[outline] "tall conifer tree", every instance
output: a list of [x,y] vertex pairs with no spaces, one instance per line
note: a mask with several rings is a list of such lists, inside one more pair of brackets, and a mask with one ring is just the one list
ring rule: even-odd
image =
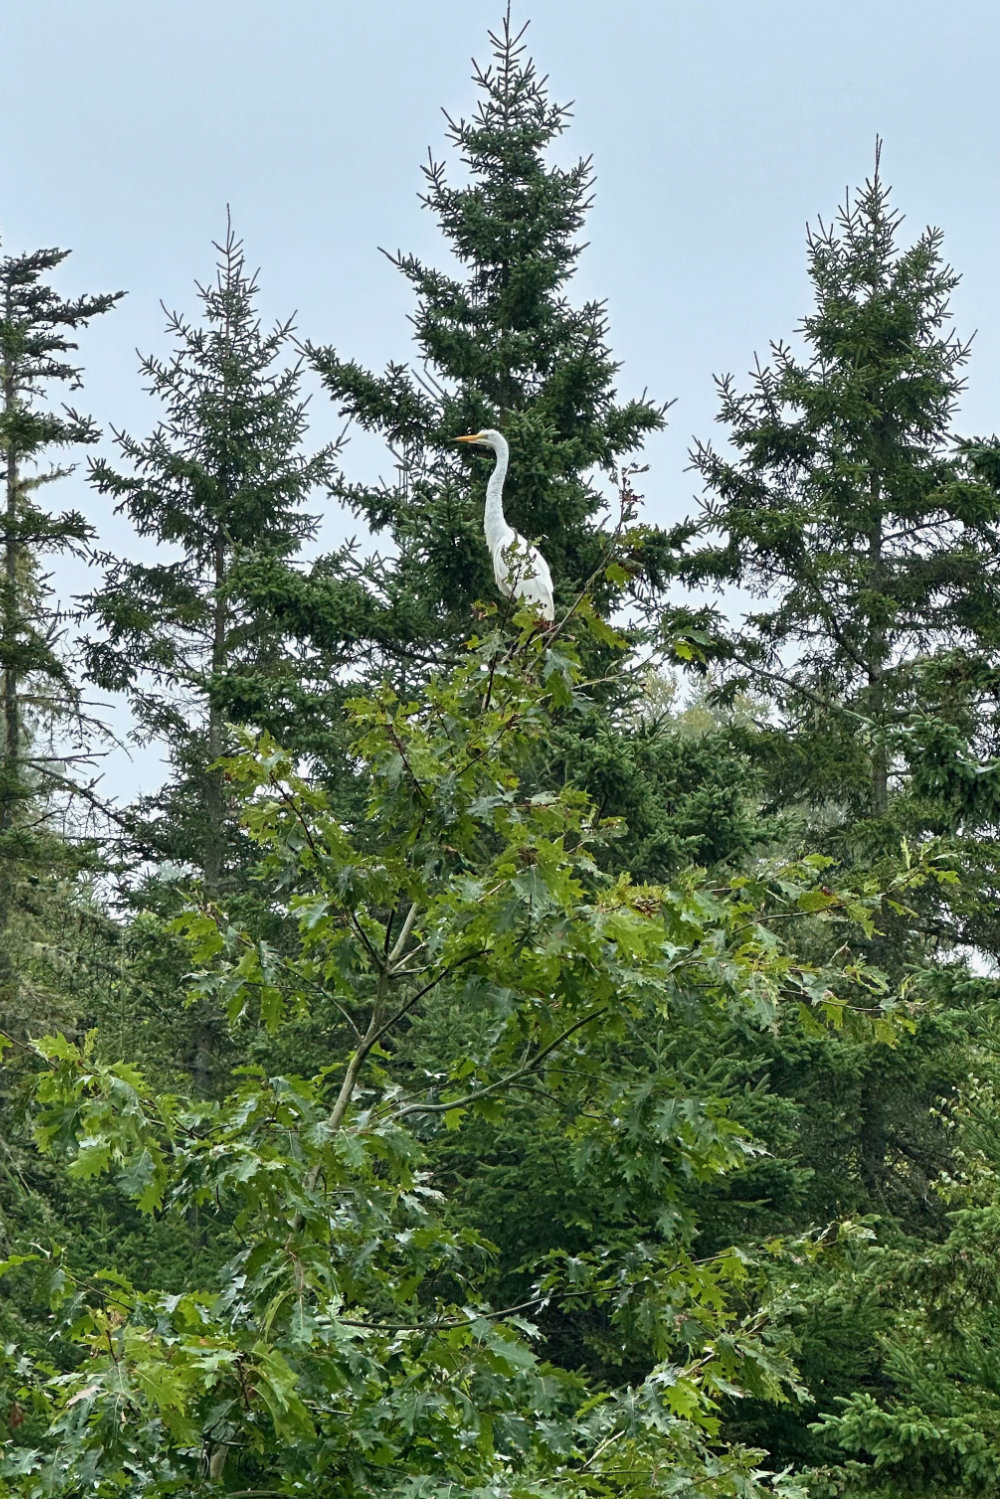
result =
[[[982,907],[982,871],[996,869],[997,788],[978,762],[995,744],[995,562],[1000,514],[987,444],[962,445],[952,429],[970,347],[950,329],[948,303],[958,278],[942,258],[941,233],[930,228],[905,246],[876,153],[875,172],[832,221],[809,232],[808,259],[815,304],[801,322],[799,347],[776,341],[745,392],[728,376],[718,381],[728,449],[699,443],[693,456],[707,491],[696,542],[680,565],[689,582],[740,585],[758,600],[740,626],[721,632],[730,692],[749,682],[772,697],[776,714],[746,734],[774,804],[795,809],[804,838],[848,864],[860,885],[933,834],[947,834],[948,873],[971,871],[963,886],[931,880],[901,903],[887,904],[862,950],[874,953],[900,994],[914,975],[938,1005],[898,1048],[864,1049],[830,1038],[778,1039],[767,1068],[773,1085],[798,1103],[796,1155],[814,1174],[807,1205],[815,1216],[877,1214],[882,1240],[909,1233],[917,1244],[942,1232],[942,1204],[929,1187],[950,1162],[951,1141],[938,1108],[967,1068],[969,1036],[983,1018],[981,989],[964,982],[960,966],[933,971],[939,943],[968,937],[970,908]],[[839,1289],[813,1303],[803,1321],[803,1370],[823,1409],[873,1375],[880,1359],[867,1308]],[[772,1435],[783,1461],[810,1450],[810,1433],[787,1422]],[[804,922],[799,950],[814,954],[815,937]]]
[[[606,613],[636,597],[655,610],[665,555],[664,537],[652,527],[632,527],[626,568],[606,570],[608,538],[599,528],[608,485],[664,422],[666,406],[644,398],[619,400],[604,302],[572,303],[570,287],[583,246],[581,236],[595,183],[589,157],[563,168],[550,158],[570,119],[568,108],[554,103],[507,8],[488,66],[473,65],[478,104],[469,119],[446,116],[448,141],[460,165],[457,185],[444,162],[432,158],[424,168],[423,203],[439,223],[455,268],[439,270],[408,253],[388,257],[417,295],[412,327],[417,357],[375,374],[329,347],[308,346],[311,359],[342,414],[385,439],[397,461],[396,478],[374,487],[337,477],[334,494],[393,544],[391,560],[368,567],[371,606],[357,617],[357,633],[372,643],[365,663],[411,686],[440,664],[444,647],[469,635],[474,601],[497,598],[483,535],[483,501],[494,457],[455,447],[454,436],[490,425],[504,431],[512,450],[504,498],[508,520],[523,536],[539,541],[555,581],[557,617],[596,571],[594,601]],[[760,832],[747,810],[745,769],[715,736],[699,743],[678,737],[669,721],[634,709],[634,683],[596,689],[605,700],[567,734],[552,734],[553,774],[574,778],[591,792],[605,815],[627,815],[634,832],[628,868],[654,879],[692,858],[711,863],[746,848]]]
[[130,518],[138,534],[176,549],[176,560],[147,564],[114,560],[90,607],[104,634],[89,649],[90,672],[101,685],[127,692],[142,736],[167,743],[173,775],[166,789],[141,804],[137,821],[139,847],[196,866],[211,897],[222,891],[236,859],[224,781],[212,764],[229,748],[227,717],[249,718],[244,699],[280,718],[279,704],[297,691],[301,673],[287,648],[280,624],[247,579],[272,558],[291,559],[316,528],[301,506],[331,478],[332,448],[307,456],[300,449],[306,423],[297,362],[281,364],[292,334],[289,323],[264,332],[256,310],[257,281],[246,269],[242,247],[229,227],[213,283],[199,288],[205,323],[197,327],[174,313],[167,326],[177,345],[170,359],[144,358],[141,369],[166,413],[148,439],[115,433],[129,470],[120,473],[103,460],[93,465],[93,483]]
[[[72,788],[73,763],[83,744],[80,696],[60,647],[61,621],[43,570],[43,557],[88,547],[92,528],[78,511],[50,512],[39,503],[43,487],[68,476],[73,467],[57,463],[45,469],[46,457],[95,442],[100,434],[91,419],[70,408],[50,409],[44,403],[55,389],[78,390],[81,371],[73,359],[76,332],[112,307],[123,292],[66,299],[44,279],[61,265],[69,251],[42,249],[0,259],[0,449],[3,465],[3,575],[0,584],[0,690],[3,724],[0,739],[0,992],[17,981],[11,945],[25,873],[35,880],[61,861],[47,812],[52,794]],[[48,746],[40,738],[47,728],[63,732]]]
[[436,216],[460,271],[435,270],[410,254],[389,257],[416,292],[415,331],[418,367],[392,363],[380,377],[329,348],[311,347],[311,358],[342,413],[386,439],[397,459],[397,479],[374,488],[341,481],[334,491],[376,532],[390,534],[399,558],[385,576],[386,593],[399,623],[399,652],[416,636],[433,643],[467,631],[472,601],[493,596],[489,559],[482,538],[483,494],[493,455],[474,457],[451,445],[455,435],[488,426],[503,429],[513,452],[505,500],[509,522],[528,538],[540,538],[555,579],[557,602],[568,603],[599,564],[604,546],[595,525],[604,500],[593,475],[611,475],[663,422],[664,409],[643,398],[618,403],[604,303],[591,301],[574,307],[566,292],[583,246],[579,240],[595,179],[589,158],[563,169],[547,156],[567,126],[568,109],[552,102],[508,10],[500,31],[491,35],[493,63],[473,73],[480,99],[472,118],[448,119],[448,137],[469,180],[453,186],[444,163],[430,159],[421,202]]
[[720,380],[720,415],[735,454],[699,443],[693,457],[706,486],[703,527],[722,536],[693,551],[683,570],[690,581],[739,584],[763,600],[728,644],[738,670],[771,688],[783,717],[778,751],[770,760],[777,792],[839,809],[838,820],[884,819],[904,783],[906,729],[915,716],[946,709],[948,694],[929,666],[945,650],[975,654],[980,633],[996,613],[991,560],[1000,534],[995,491],[963,459],[950,430],[970,348],[948,328],[948,298],[958,279],[941,257],[941,233],[929,228],[904,250],[897,244],[901,216],[892,208],[876,157],[876,172],[830,224],[809,232],[808,253],[816,307],[801,321],[802,353],[782,341],[772,344],[770,362],[757,364],[750,390],[741,393],[729,375]]

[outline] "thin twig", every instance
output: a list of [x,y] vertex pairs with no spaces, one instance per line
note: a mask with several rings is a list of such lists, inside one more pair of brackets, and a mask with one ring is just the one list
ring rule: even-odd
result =
[[521,1078],[535,1071],[545,1059],[577,1031],[606,1012],[605,1006],[575,1022],[531,1060],[504,1077],[459,1099],[425,1104],[415,1103],[404,1106],[393,1116],[398,1119],[414,1113],[440,1113],[462,1108],[513,1084]]

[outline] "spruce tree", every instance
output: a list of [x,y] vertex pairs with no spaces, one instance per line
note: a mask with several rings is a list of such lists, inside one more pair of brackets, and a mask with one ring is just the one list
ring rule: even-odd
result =
[[[563,168],[549,159],[570,120],[569,110],[553,101],[507,9],[488,67],[473,63],[478,103],[469,119],[447,117],[447,140],[458,160],[457,186],[444,162],[432,158],[424,168],[423,203],[440,225],[452,264],[442,271],[407,253],[388,257],[414,290],[414,358],[375,374],[330,347],[306,347],[340,413],[385,439],[398,464],[394,479],[372,487],[338,475],[333,494],[393,544],[389,561],[371,560],[365,574],[368,604],[354,609],[358,640],[353,652],[363,673],[387,673],[406,691],[437,669],[447,651],[470,633],[475,600],[498,600],[483,534],[484,491],[494,458],[455,446],[455,436],[490,425],[503,431],[512,449],[504,501],[509,522],[539,544],[554,574],[557,617],[593,578],[592,597],[604,614],[625,603],[656,614],[666,563],[665,537],[653,527],[630,525],[624,552],[609,568],[609,538],[600,521],[609,482],[631,506],[630,462],[647,436],[664,425],[666,406],[645,398],[619,401],[604,302],[572,303],[569,288],[583,247],[580,237],[595,185],[589,157]],[[634,835],[624,862],[635,873],[656,880],[693,858],[706,861],[736,857],[760,839],[759,821],[747,812],[745,763],[728,746],[726,731],[697,742],[680,738],[667,718],[644,714],[636,682],[618,677],[595,689],[595,711],[555,728],[549,744],[551,773],[587,787],[605,816],[626,816]],[[296,579],[285,607],[309,629]],[[592,676],[604,678],[603,653],[590,643]],[[338,558],[334,571],[360,583]]]
[[195,867],[210,898],[218,895],[239,863],[222,773],[211,767],[230,746],[226,721],[264,718],[269,728],[295,713],[304,673],[256,576],[275,559],[290,560],[314,533],[316,521],[301,509],[312,492],[330,480],[334,450],[329,445],[309,456],[300,451],[306,423],[298,360],[282,364],[292,336],[289,322],[264,332],[256,310],[257,285],[230,224],[219,252],[216,280],[198,289],[205,319],[200,327],[173,313],[167,327],[177,346],[169,358],[144,357],[141,370],[164,409],[163,418],[148,439],[114,434],[128,470],[121,472],[102,459],[92,469],[93,482],[131,521],[138,535],[174,549],[175,559],[148,564],[111,559],[103,586],[89,601],[102,634],[88,649],[89,670],[99,685],[126,691],[142,738],[167,745],[173,777],[163,791],[142,801],[134,820],[136,849]]
[[[342,414],[384,438],[398,461],[396,478],[375,487],[340,480],[333,491],[378,534],[389,534],[397,557],[380,581],[396,637],[385,648],[398,661],[413,660],[425,648],[467,633],[473,601],[496,597],[482,531],[484,486],[493,462],[492,454],[472,455],[451,443],[455,436],[485,427],[500,427],[512,446],[505,506],[510,523],[527,538],[539,539],[554,576],[558,606],[569,604],[601,563],[605,544],[596,527],[604,498],[594,475],[612,475],[663,422],[664,408],[642,398],[618,403],[614,386],[618,367],[609,348],[606,310],[602,301],[573,306],[566,292],[583,246],[579,237],[592,196],[594,176],[589,158],[563,169],[547,158],[570,118],[566,107],[553,103],[508,9],[499,33],[490,33],[494,62],[473,72],[480,102],[470,119],[447,117],[449,139],[467,180],[453,186],[444,163],[432,158],[424,168],[423,202],[439,223],[459,271],[439,271],[407,253],[389,257],[416,292],[414,365],[394,363],[377,376],[328,347],[309,346],[310,357]],[[598,601],[607,606],[623,592],[602,574]],[[646,562],[653,568],[654,541],[647,537]]]
[[763,743],[776,795],[793,796],[848,824],[887,817],[893,795],[905,787],[907,730],[915,718],[948,711],[948,694],[929,666],[946,651],[975,655],[980,633],[996,613],[991,565],[998,539],[996,492],[963,458],[950,431],[970,346],[949,329],[948,298],[958,279],[941,257],[941,233],[929,228],[904,250],[898,243],[900,220],[880,173],[877,151],[875,174],[845,204],[832,224],[809,231],[808,259],[816,306],[801,322],[802,352],[776,341],[768,363],[757,362],[749,390],[740,392],[730,375],[719,380],[721,422],[734,453],[699,442],[692,457],[707,489],[700,529],[722,535],[693,550],[681,568],[688,581],[741,585],[763,601],[728,641],[734,684],[749,676],[770,689],[781,713],[780,733]]
[[[719,631],[729,693],[750,682],[774,704],[743,737],[758,766],[767,799],[797,818],[796,843],[820,847],[846,865],[858,887],[905,863],[910,848],[943,834],[944,875],[885,908],[860,951],[876,957],[901,999],[917,994],[927,1005],[915,1033],[895,1048],[868,1050],[820,1036],[782,1037],[764,1049],[771,1086],[797,1103],[796,1157],[814,1178],[805,1205],[812,1219],[876,1214],[882,1241],[935,1239],[942,1231],[942,1205],[928,1187],[948,1165],[951,1142],[938,1108],[967,1068],[969,1037],[983,1021],[980,993],[967,994],[959,968],[934,970],[939,947],[969,935],[969,908],[982,901],[975,876],[995,864],[995,788],[976,768],[994,733],[997,501],[986,445],[964,446],[951,431],[970,347],[950,329],[948,300],[958,278],[942,257],[942,235],[930,228],[905,246],[876,153],[875,173],[834,218],[808,233],[808,264],[816,301],[799,326],[800,343],[775,342],[743,391],[729,375],[718,381],[728,448],[699,443],[692,455],[707,494],[680,572],[690,582],[740,585],[758,601],[739,625]],[[828,1287],[803,1320],[803,1374],[827,1403],[849,1392],[879,1364],[866,1306],[854,1307],[844,1287]],[[790,1460],[811,1449],[805,1418],[767,1434],[777,1460]],[[796,949],[815,959],[815,936],[804,922]]]
[[82,371],[73,358],[76,332],[115,305],[122,292],[66,299],[45,280],[67,258],[68,250],[41,249],[0,259],[0,449],[3,455],[3,576],[0,585],[0,674],[3,722],[0,743],[0,992],[9,1000],[16,985],[16,928],[22,915],[30,924],[32,900],[24,906],[25,880],[37,883],[65,861],[66,849],[51,818],[53,798],[73,789],[74,770],[88,742],[80,696],[62,648],[65,620],[50,590],[42,559],[54,554],[85,551],[92,540],[92,530],[79,511],[51,512],[40,503],[43,487],[69,476],[73,466],[57,462],[46,468],[47,456],[96,442],[100,433],[91,419],[71,408],[51,409],[44,404],[58,389],[78,390]]

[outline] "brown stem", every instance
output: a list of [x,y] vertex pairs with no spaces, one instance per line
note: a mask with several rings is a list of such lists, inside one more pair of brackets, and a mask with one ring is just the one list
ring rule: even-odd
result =
[[[214,898],[218,893],[224,867],[225,843],[225,803],[221,770],[208,770],[204,798],[206,821],[206,836],[203,858],[203,879],[207,897]],[[221,528],[216,533],[214,545],[214,591],[211,669],[213,685],[226,666],[227,607],[222,592],[226,578],[226,561],[225,538]],[[207,758],[210,767],[224,754],[224,719],[212,693],[209,700]]]
[[[884,626],[870,618],[868,636],[868,693],[871,716],[876,727],[872,756],[871,804],[873,817],[883,817],[888,809],[888,755],[883,735],[885,708],[884,676],[887,647]],[[870,566],[870,588],[877,597],[882,577],[882,521],[877,512],[880,497],[878,475],[873,472],[870,478],[870,493],[874,515],[869,533],[868,557]]]

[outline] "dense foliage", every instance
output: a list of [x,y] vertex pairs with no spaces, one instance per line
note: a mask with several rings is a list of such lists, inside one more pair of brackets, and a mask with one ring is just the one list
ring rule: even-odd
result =
[[[52,513],[40,505],[42,489],[73,471],[65,466],[42,467],[53,456],[97,441],[100,433],[91,419],[68,407],[56,412],[45,404],[55,392],[78,388],[81,372],[72,361],[74,332],[111,308],[123,293],[64,298],[42,279],[65,260],[69,251],[44,249],[0,259],[0,448],[3,454],[3,576],[0,585],[0,679],[2,683],[2,750],[0,754],[0,1002],[16,1006],[20,980],[15,949],[32,929],[32,901],[26,898],[25,882],[49,881],[69,853],[59,838],[58,803],[80,772],[86,733],[85,710],[59,644],[64,627],[43,572],[43,558],[56,552],[83,552],[92,541],[92,529],[79,512]],[[51,731],[62,730],[62,743],[52,742]]]
[[[71,618],[46,590],[45,553],[109,547],[78,515],[39,508],[44,456],[97,440],[89,418],[41,405],[49,390],[80,383],[70,338],[117,297],[65,299],[45,283],[65,254],[42,250],[0,263],[5,489],[0,785],[0,1469],[5,1492],[26,1499],[197,1494],[633,1499],[989,1495],[997,1490],[998,1049],[996,1040],[997,602],[1000,442],[952,432],[968,346],[947,325],[953,273],[934,229],[906,245],[880,169],[807,244],[814,302],[791,341],[776,340],[746,391],[719,381],[725,445],[695,444],[703,511],[666,534],[642,522],[636,459],[668,405],[619,397],[606,308],[570,297],[594,177],[589,160],[559,167],[550,150],[568,124],[507,16],[475,78],[476,110],[447,124],[457,170],[431,158],[422,196],[450,251],[447,270],[393,256],[414,291],[413,358],[376,375],[333,347],[259,324],[256,285],[230,226],[195,319],[171,315],[172,353],[141,364],[159,424],[91,465],[91,479],[148,548],[141,561],[102,550],[103,579]],[[487,460],[451,443],[479,426],[499,426],[512,445],[507,514],[552,564],[558,612],[551,628],[495,595],[480,525]],[[89,684],[126,693],[138,738],[163,748],[166,784],[133,806],[106,803],[85,770],[101,729],[85,714]],[[375,489],[352,480],[339,446],[308,453],[301,361],[310,362],[339,410],[388,442],[397,478]],[[314,509],[333,500],[391,542],[385,555],[353,545],[316,557]],[[684,589],[736,584],[757,600],[738,625]]]

